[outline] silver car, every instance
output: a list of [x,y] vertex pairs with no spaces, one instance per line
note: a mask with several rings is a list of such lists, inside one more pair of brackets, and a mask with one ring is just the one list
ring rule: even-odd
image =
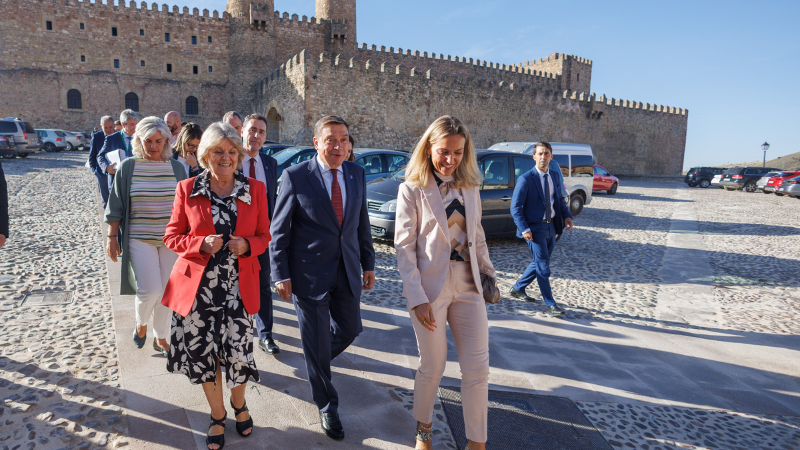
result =
[[4,136],[9,142],[13,142],[13,152],[4,153],[2,157],[13,158],[17,156],[24,158],[40,149],[41,149],[41,141],[39,137],[31,124],[19,118],[9,117],[4,119],[0,119],[0,136]]
[[66,138],[67,133],[61,130],[49,129],[35,129],[36,133],[40,136],[43,142],[43,147],[46,152],[57,152],[68,149],[68,142]]
[[766,194],[770,193],[775,190],[772,186],[768,186],[769,179],[774,176],[776,176],[781,172],[769,172],[763,176],[757,181],[756,186],[756,190],[760,190],[762,193]]
[[800,176],[795,177],[783,180],[780,186],[777,188],[776,193],[783,194],[796,198],[800,198]]
[[75,132],[70,132],[62,130],[57,130],[65,133],[65,137],[67,141],[67,146],[66,150],[71,151],[88,149],[88,146],[84,137],[81,133]]

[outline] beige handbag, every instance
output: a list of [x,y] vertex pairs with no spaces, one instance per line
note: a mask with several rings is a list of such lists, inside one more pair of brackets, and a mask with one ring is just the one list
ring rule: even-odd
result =
[[493,304],[498,303],[501,299],[501,295],[499,290],[497,287],[495,279],[487,274],[481,273],[480,275],[483,292],[483,297],[486,303]]

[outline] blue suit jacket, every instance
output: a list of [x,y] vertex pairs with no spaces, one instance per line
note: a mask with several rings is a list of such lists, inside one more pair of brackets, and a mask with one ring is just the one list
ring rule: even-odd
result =
[[[541,222],[545,214],[545,208],[549,201],[545,199],[541,179],[535,167],[519,177],[516,182],[516,186],[512,197],[511,208],[511,214],[517,228],[517,236],[522,238],[522,232],[527,229],[532,229]],[[554,208],[555,212],[554,223],[557,235],[562,233],[564,219],[572,216],[561,193],[564,190],[562,172],[549,169],[548,173],[552,178],[554,190],[551,194],[555,196]]]
[[90,152],[88,158],[88,162],[91,172],[97,176],[105,174],[100,168],[98,164],[97,157],[100,151],[104,144],[105,140],[105,135],[103,131],[99,131],[92,135],[92,139],[90,145]]
[[[261,151],[260,157],[266,176],[266,191],[269,220],[273,220],[275,204],[277,197],[278,176],[277,173],[277,161],[272,157]],[[262,289],[269,290],[271,268],[269,251],[266,251],[257,257],[261,266],[260,277]]]
[[[98,167],[99,167],[102,173],[106,173],[106,169],[110,162],[105,155],[109,152],[122,149],[126,151],[127,157],[132,157],[133,155],[131,151],[127,149],[120,131],[107,136],[102,147],[98,153],[97,158]],[[109,176],[113,178],[113,174]]]
[[345,182],[346,204],[342,227],[338,222],[321,174],[316,157],[283,170],[280,189],[270,230],[272,239],[269,245],[273,280],[291,279],[293,293],[300,297],[319,299],[328,293],[336,277],[339,258],[343,258],[352,293],[357,298],[361,297],[362,271],[374,271],[374,254],[365,192],[366,188],[365,172],[358,164],[345,161],[341,167]]

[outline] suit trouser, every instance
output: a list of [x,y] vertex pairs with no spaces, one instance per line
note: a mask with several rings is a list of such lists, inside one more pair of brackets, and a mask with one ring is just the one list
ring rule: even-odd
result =
[[172,316],[172,310],[161,304],[164,291],[171,272],[178,255],[164,245],[157,245],[146,243],[136,239],[130,239],[128,246],[129,256],[136,279],[137,290],[135,300],[136,324],[140,326],[146,325],[152,315],[153,321],[153,333],[156,338],[166,339],[170,336]]
[[513,288],[523,293],[535,278],[538,283],[540,291],[546,305],[551,306],[556,304],[553,295],[549,279],[551,274],[550,267],[550,260],[554,251],[556,242],[555,235],[555,228],[553,223],[546,223],[542,222],[531,227],[532,241],[526,241],[532,256],[532,260],[518,281],[514,284]]
[[447,363],[447,341],[446,324],[449,324],[455,343],[462,376],[461,391],[466,437],[475,442],[486,442],[487,434],[489,356],[487,311],[483,297],[478,291],[473,279],[470,263],[450,261],[445,285],[438,297],[430,303],[437,326],[432,333],[419,322],[413,309],[410,313],[417,339],[420,358],[415,378],[413,415],[416,420],[423,423],[431,423],[436,394]]
[[295,296],[295,306],[301,338],[301,345],[304,353],[309,382],[312,390],[312,399],[320,411],[334,413],[338,411],[338,393],[332,384],[330,364],[331,360],[343,352],[355,339],[362,330],[360,311],[360,291],[354,296],[341,258],[336,277],[329,291],[319,300],[303,297]]
[[103,208],[105,209],[108,199],[109,193],[109,189],[108,178],[106,174],[95,174],[99,191],[101,195],[101,197],[103,204]]
[[260,278],[260,307],[258,312],[255,316],[256,326],[254,329],[256,338],[259,340],[272,339],[273,319],[273,305],[272,292],[270,286],[270,276],[269,257],[268,251],[263,255],[258,256],[261,267],[259,276]]

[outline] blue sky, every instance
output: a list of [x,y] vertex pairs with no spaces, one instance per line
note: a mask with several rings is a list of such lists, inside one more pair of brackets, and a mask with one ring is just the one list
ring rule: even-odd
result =
[[[361,0],[357,2],[358,42],[462,56],[506,64],[513,64],[558,52],[585,57],[593,61],[592,92],[610,97],[689,109],[685,167],[761,160],[761,143],[769,141],[768,159],[800,151],[800,30],[800,1],[753,2],[704,0],[659,2],[647,1],[549,1],[545,2],[500,0]],[[314,17],[314,0],[275,0],[275,10]],[[224,11],[225,0],[206,1],[174,4]]]

